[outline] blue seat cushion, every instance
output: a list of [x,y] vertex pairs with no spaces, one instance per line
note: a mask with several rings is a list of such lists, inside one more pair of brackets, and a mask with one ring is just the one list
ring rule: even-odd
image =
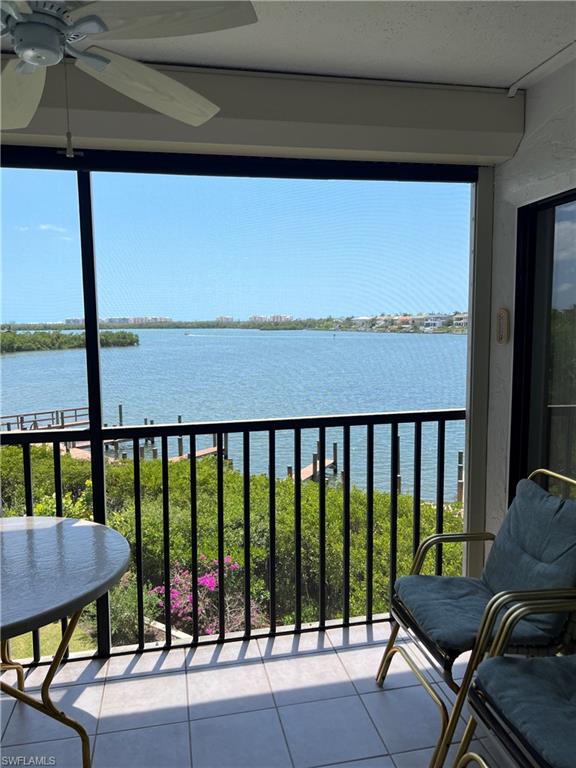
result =
[[[473,578],[412,575],[399,578],[395,586],[396,593],[423,631],[438,647],[454,656],[472,648],[479,630],[485,607],[493,595],[482,580]],[[518,645],[547,645],[549,641],[548,634],[524,620],[517,624],[511,640]]]
[[498,657],[486,660],[479,665],[477,672],[478,682],[500,714],[521,735],[537,754],[555,768],[573,768],[576,764],[576,656],[525,659]]
[[[493,593],[512,590],[533,590],[576,587],[576,502],[551,495],[531,480],[522,480],[517,485],[516,494],[491,549],[482,577],[485,586]],[[562,614],[539,614],[526,619],[555,639],[561,633],[567,617]]]

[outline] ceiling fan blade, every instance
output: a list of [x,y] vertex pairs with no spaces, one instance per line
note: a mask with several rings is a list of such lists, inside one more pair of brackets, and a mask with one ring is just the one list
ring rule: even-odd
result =
[[33,72],[22,72],[19,68],[20,61],[16,59],[9,61],[1,73],[1,102],[2,106],[1,123],[1,129],[19,129],[27,127],[31,121],[39,105],[44,88],[46,73],[46,67],[35,67]]
[[164,0],[160,2],[129,0],[118,1],[100,0],[70,11],[70,19],[75,23],[88,14],[101,17],[108,29],[99,39],[153,39],[163,37],[185,36],[195,34],[215,31],[252,24],[258,20],[251,2],[244,0],[209,0],[202,2],[188,2]]
[[18,20],[20,20],[27,14],[32,14],[32,9],[26,0],[5,0],[2,4],[3,10],[4,10]]
[[80,70],[128,97],[156,111],[183,122],[196,127],[201,125],[210,119],[219,111],[219,107],[179,82],[141,63],[95,46],[86,49],[85,54],[94,55],[95,59],[103,57],[110,62],[103,67],[79,56],[75,63]]

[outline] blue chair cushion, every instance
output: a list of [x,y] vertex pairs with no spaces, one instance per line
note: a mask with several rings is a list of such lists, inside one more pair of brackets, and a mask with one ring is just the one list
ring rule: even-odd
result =
[[[481,622],[485,607],[493,595],[482,580],[473,578],[412,575],[399,578],[395,586],[396,593],[423,631],[437,646],[455,656],[473,647]],[[517,645],[548,645],[549,639],[548,634],[524,620],[517,624],[511,640]]]
[[[483,584],[493,593],[512,590],[550,589],[576,586],[576,502],[551,495],[531,480],[522,480],[517,485],[516,494],[491,549],[482,577]],[[561,633],[566,617],[561,614],[534,615],[527,620],[546,633],[553,639]]]
[[545,761],[555,768],[573,768],[576,764],[576,656],[525,659],[498,657],[486,660],[479,665],[477,672],[477,680],[497,710],[508,722]]

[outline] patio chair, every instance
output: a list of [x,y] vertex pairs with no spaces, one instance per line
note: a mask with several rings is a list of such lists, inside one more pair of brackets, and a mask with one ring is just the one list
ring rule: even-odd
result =
[[[394,655],[400,653],[439,708],[442,722],[440,736],[430,763],[431,768],[443,766],[476,668],[482,659],[497,627],[504,608],[521,600],[538,599],[545,591],[576,587],[576,503],[550,494],[533,481],[534,476],[549,476],[576,486],[576,481],[540,468],[518,483],[515,497],[496,536],[488,532],[434,535],[422,542],[416,553],[410,575],[397,579],[391,603],[392,625],[391,634],[376,677],[377,683],[382,686]],[[548,656],[574,647],[576,643],[576,628],[565,614],[551,613],[524,618],[515,626],[506,652],[514,654]],[[419,575],[427,553],[433,547],[443,543],[494,540],[481,578]],[[395,645],[400,627],[409,634],[456,694],[451,713],[421,672],[404,644]],[[459,685],[453,680],[452,667],[459,655],[472,651],[462,680]]]
[[576,756],[576,655],[558,656],[542,658],[503,657],[512,628],[524,617],[545,611],[563,612],[576,611],[576,588],[570,597],[549,596],[541,600],[521,601],[506,612],[487,659],[479,665],[468,695],[469,706],[472,712],[454,764],[458,768],[467,764],[466,759],[473,756],[467,750],[475,731],[477,722],[481,722],[492,734],[515,762],[527,768],[574,768]]

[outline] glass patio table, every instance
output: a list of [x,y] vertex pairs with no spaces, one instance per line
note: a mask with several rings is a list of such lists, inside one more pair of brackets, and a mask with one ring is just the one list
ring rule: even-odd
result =
[[[1,600],[0,607],[1,669],[15,669],[17,676],[17,688],[0,681],[1,690],[76,730],[82,741],[82,756],[83,768],[90,768],[90,742],[84,727],[68,717],[55,706],[50,697],[50,685],[65,653],[84,607],[105,593],[117,582],[128,567],[130,552],[128,541],[117,532],[103,525],[77,519],[50,517],[18,517],[0,519]],[[67,626],[41,688],[41,701],[24,692],[24,671],[22,666],[11,659],[9,652],[9,639],[70,616]]]

